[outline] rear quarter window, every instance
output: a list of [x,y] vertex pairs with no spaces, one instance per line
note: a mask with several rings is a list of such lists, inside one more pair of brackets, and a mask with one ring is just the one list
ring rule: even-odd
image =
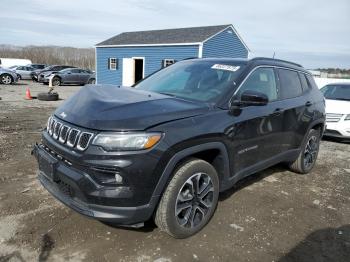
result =
[[278,69],[278,74],[280,82],[280,97],[281,99],[285,99],[297,97],[301,95],[303,91],[301,83],[299,77],[298,72],[286,69]]

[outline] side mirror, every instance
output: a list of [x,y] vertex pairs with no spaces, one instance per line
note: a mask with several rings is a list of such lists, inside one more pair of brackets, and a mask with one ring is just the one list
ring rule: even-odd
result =
[[235,107],[254,106],[263,106],[267,104],[268,103],[268,99],[267,95],[257,91],[247,90],[247,91],[242,92],[240,100],[234,100],[231,102],[231,106]]

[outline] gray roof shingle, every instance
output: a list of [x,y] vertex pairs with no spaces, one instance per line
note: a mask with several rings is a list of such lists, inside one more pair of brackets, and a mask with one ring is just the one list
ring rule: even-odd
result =
[[140,45],[155,44],[192,43],[202,42],[211,36],[219,32],[232,25],[219,25],[215,26],[196,27],[186,28],[171,29],[159,30],[144,31],[132,32],[125,32],[108,39],[102,42],[97,44],[96,46],[114,45]]

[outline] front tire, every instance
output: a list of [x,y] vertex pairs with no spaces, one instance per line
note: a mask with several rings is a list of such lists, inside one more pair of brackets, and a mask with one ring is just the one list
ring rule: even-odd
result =
[[214,167],[204,160],[194,158],[187,161],[177,168],[174,175],[166,189],[161,199],[155,215],[155,223],[161,230],[176,238],[186,238],[193,235],[202,229],[206,225],[213,215],[217,205],[219,193],[219,181],[217,173]]
[[300,153],[298,157],[294,162],[290,164],[290,169],[295,172],[302,174],[306,174],[310,172],[314,166],[318,156],[320,139],[320,131],[315,129],[311,129],[309,132],[303,145]]
[[0,76],[0,80],[2,84],[8,85],[12,84],[14,80],[13,79],[11,75],[9,74],[5,74],[7,73],[3,74]]

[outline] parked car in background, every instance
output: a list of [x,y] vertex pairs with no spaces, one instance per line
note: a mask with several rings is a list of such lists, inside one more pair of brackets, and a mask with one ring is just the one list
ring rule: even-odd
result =
[[52,83],[54,86],[57,86],[65,84],[75,84],[84,85],[90,83],[95,80],[93,79],[95,78],[90,78],[95,74],[91,71],[86,69],[74,68],[67,68],[69,69],[64,69],[58,72],[51,72],[45,73],[43,79],[39,81],[46,84],[47,84],[52,76],[54,74],[53,78]]
[[18,74],[20,80],[21,79],[26,80],[31,79],[31,74],[35,69],[33,67],[27,66],[19,66],[12,69],[12,70]]
[[0,67],[5,68],[9,68],[9,67],[17,65],[18,66],[24,66],[32,63],[31,60],[26,59],[8,58],[0,58]]
[[4,68],[0,68],[0,83],[3,84],[11,84],[18,81],[19,77],[14,71]]
[[49,73],[56,72],[60,71],[67,68],[74,68],[74,66],[60,65],[52,65],[45,68],[41,70],[36,70],[31,74],[32,80],[40,82],[43,79],[44,75]]
[[46,67],[48,66],[44,64],[27,64],[29,65],[26,65],[34,68],[34,70],[39,70],[37,69],[41,70],[45,68]]
[[88,81],[88,84],[95,84],[96,82],[96,74],[94,71],[93,73],[90,77]]
[[324,86],[321,90],[326,100],[326,130],[324,135],[326,136],[350,140],[350,83],[337,83]]

